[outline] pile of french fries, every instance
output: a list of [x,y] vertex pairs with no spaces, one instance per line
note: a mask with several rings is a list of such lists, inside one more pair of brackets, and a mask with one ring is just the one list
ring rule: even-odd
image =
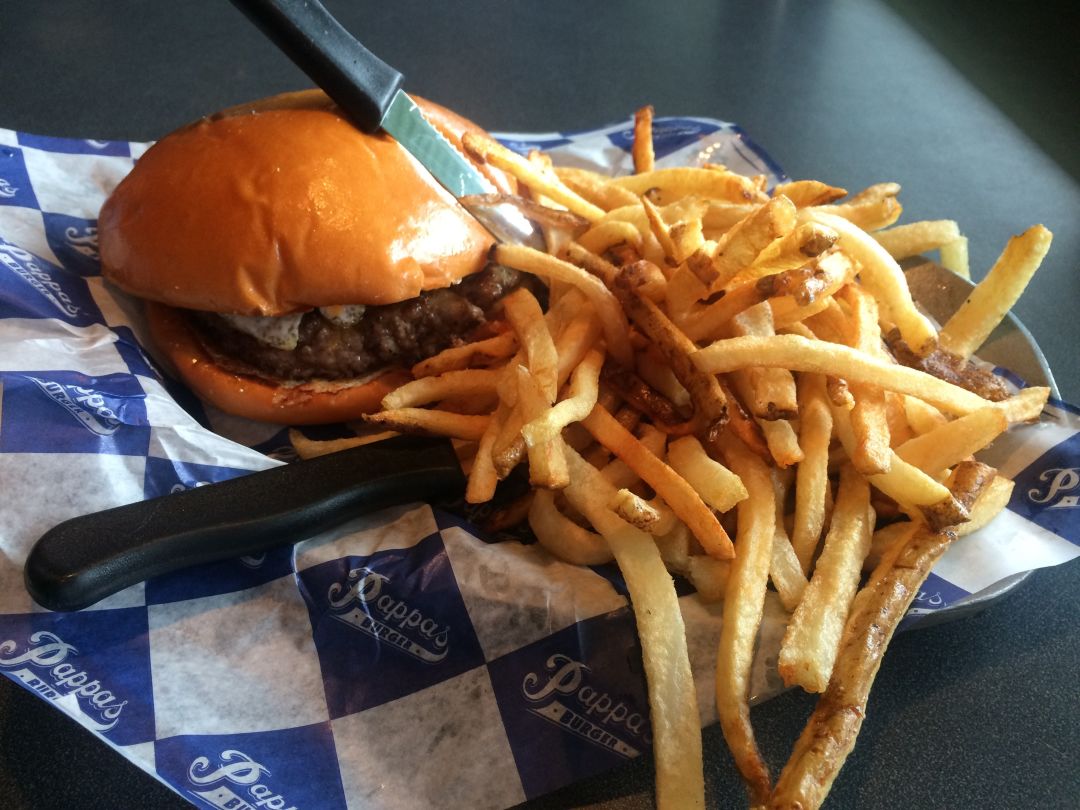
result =
[[[883,650],[937,557],[957,538],[985,525],[1006,506],[1014,484],[972,457],[1013,424],[1038,419],[1050,391],[1031,387],[1009,397],[982,390],[969,359],[1018,298],[1049,247],[1051,234],[1039,225],[1011,239],[1002,256],[956,314],[940,329],[915,306],[897,260],[938,249],[942,265],[967,276],[967,244],[954,221],[894,225],[901,213],[896,184],[882,183],[855,195],[818,181],[794,181],[767,190],[765,177],[745,177],[718,166],[655,169],[650,107],[635,117],[634,175],[612,178],[579,169],[555,168],[543,153],[522,157],[483,137],[465,136],[466,151],[514,175],[529,200],[521,208],[545,230],[549,252],[501,243],[492,260],[540,277],[550,290],[547,310],[522,288],[504,299],[505,330],[434,356],[412,368],[416,379],[390,394],[366,422],[391,433],[423,431],[456,438],[468,473],[467,501],[487,503],[501,480],[526,463],[532,492],[504,511],[507,521],[527,519],[540,544],[559,558],[582,566],[617,561],[627,583],[641,639],[654,738],[658,806],[676,808],[705,807],[700,728],[682,619],[671,572],[690,580],[703,599],[724,601],[715,686],[721,726],[754,807],[813,809],[821,804],[857,735]],[[766,592],[771,586],[790,615],[777,666],[785,682],[822,696],[775,783],[756,746],[748,704],[750,670]],[[308,455],[342,446],[312,446],[296,436],[300,451]],[[920,362],[898,363],[897,344]]]

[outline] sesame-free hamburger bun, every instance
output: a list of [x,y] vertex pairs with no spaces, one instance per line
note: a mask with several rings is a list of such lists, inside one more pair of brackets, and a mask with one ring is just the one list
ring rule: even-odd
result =
[[[147,301],[147,323],[155,348],[197,394],[227,412],[286,425],[341,421],[375,409],[384,394],[407,379],[407,367],[483,328],[495,301],[519,282],[513,271],[486,267],[492,238],[420,164],[386,133],[367,134],[354,127],[322,92],[306,90],[232,108],[189,125],[161,139],[145,153],[104,204],[98,219],[103,276],[124,290]],[[437,105],[417,99],[427,119],[455,145],[476,125]],[[496,191],[512,191],[512,181],[488,166],[479,166]]]

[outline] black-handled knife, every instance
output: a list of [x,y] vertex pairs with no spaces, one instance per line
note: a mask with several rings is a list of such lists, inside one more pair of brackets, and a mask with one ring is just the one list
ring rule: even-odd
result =
[[370,133],[382,128],[391,135],[419,161],[456,198],[490,193],[493,189],[473,165],[426,120],[413,100],[401,88],[403,75],[363,47],[317,0],[231,0],[240,10],[332,99],[358,127]]
[[448,439],[403,436],[209,485],[64,521],[43,535],[32,549],[25,565],[25,584],[31,596],[42,606],[57,611],[79,610],[140,581],[189,566],[247,555],[304,539],[354,517],[394,505],[461,494],[465,480],[452,445]]

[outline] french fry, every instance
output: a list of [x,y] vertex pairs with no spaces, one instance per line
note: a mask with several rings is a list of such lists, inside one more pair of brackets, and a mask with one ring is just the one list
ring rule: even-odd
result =
[[475,132],[466,132],[462,138],[462,145],[466,153],[478,160],[495,166],[512,175],[531,190],[548,197],[589,221],[594,222],[602,218],[605,212],[580,196],[557,179],[553,179],[533,165],[525,158],[513,152],[492,139]]
[[655,164],[652,133],[653,109],[650,104],[636,110],[634,124],[634,136],[632,150],[632,157],[634,165],[634,171],[639,174],[653,171]]
[[924,355],[933,349],[937,342],[937,335],[934,326],[915,306],[899,265],[874,238],[844,218],[823,212],[821,208],[803,211],[800,216],[827,226],[839,234],[839,246],[860,265],[860,281],[866,288],[886,309],[886,313],[899,329],[904,340],[917,354]]
[[804,574],[808,573],[824,525],[826,496],[830,486],[828,476],[828,453],[832,430],[832,418],[825,392],[824,379],[821,375],[803,374],[798,384],[800,431],[799,441],[804,457],[797,467],[795,489],[795,508],[791,542]]
[[614,185],[624,188],[639,196],[648,193],[655,204],[664,205],[689,196],[737,203],[762,202],[766,199],[749,178],[730,172],[714,171],[702,168],[679,167],[662,169],[616,178],[612,181]]
[[[788,369],[756,366],[733,373],[733,378],[752,414],[764,420],[790,419],[796,416],[798,409],[795,380]],[[731,319],[731,333],[735,336],[745,336],[749,335],[766,336],[775,335],[772,309],[763,302],[746,309]]]
[[954,241],[941,245],[939,251],[940,261],[942,266],[966,279],[970,279],[968,241],[966,237],[961,236]]
[[668,446],[668,461],[671,467],[688,482],[709,506],[720,512],[727,512],[748,496],[746,489],[737,475],[708,455],[698,440],[692,436],[686,436],[671,442]]
[[519,288],[502,300],[506,315],[526,356],[529,372],[534,375],[548,404],[554,403],[558,389],[558,355],[538,301],[526,288]]
[[800,736],[768,802],[770,810],[814,810],[821,806],[847,756],[851,751],[865,715],[868,695],[888,643],[933,565],[956,536],[950,532],[935,533],[923,528],[903,546],[894,563],[885,568],[886,560],[876,569],[869,582],[856,598],[844,629],[840,647],[829,685]]
[[777,465],[783,469],[799,463],[806,457],[799,444],[798,437],[790,421],[782,419],[772,420],[757,419],[757,423],[760,427],[769,451]]
[[603,353],[596,349],[590,349],[583,360],[579,363],[572,373],[568,396],[536,418],[532,419],[524,424],[521,431],[526,443],[530,448],[550,442],[570,424],[585,419],[595,406],[599,395],[599,379],[601,367],[603,363]]
[[[885,473],[869,476],[868,480],[875,487],[898,503],[913,506],[927,506],[940,503],[950,498],[950,493],[946,487],[918,468],[900,459],[894,451],[890,450],[889,470]],[[852,457],[855,440],[848,412],[843,407],[830,403],[834,427],[848,458]]]
[[359,436],[327,440],[315,440],[308,437],[295,428],[290,428],[289,433],[289,440],[300,459],[308,459],[359,446],[376,443],[401,434],[396,431],[385,431]]
[[790,612],[795,610],[802,600],[808,582],[791,542],[783,519],[784,507],[792,476],[773,472],[773,478],[777,517],[775,524],[772,546],[769,576],[785,609]]
[[716,559],[707,555],[690,555],[688,565],[687,576],[703,600],[707,602],[718,602],[723,600],[725,594],[731,566],[730,561]]
[[625,243],[630,245],[640,252],[643,245],[643,238],[641,232],[630,222],[615,220],[598,223],[577,238],[578,244],[590,252],[599,256],[603,254],[616,245]]
[[957,222],[950,220],[938,220],[915,222],[897,226],[874,233],[874,238],[897,260],[915,256],[957,241],[961,238]]
[[707,553],[720,559],[730,559],[734,553],[730,539],[713,514],[690,485],[667,465],[642,446],[641,442],[621,426],[602,406],[597,406],[583,424],[596,440],[621,459],[657,492],[681,520],[686,523]]
[[691,357],[699,369],[709,374],[724,373],[756,365],[787,368],[794,371],[819,373],[843,378],[849,382],[864,382],[889,390],[919,397],[950,413],[962,415],[985,406],[988,402],[978,395],[920,371],[873,358],[851,348],[821,341],[812,341],[794,334],[762,338],[751,336],[720,340],[697,352]]
[[417,432],[427,433],[469,440],[480,440],[490,420],[489,415],[466,415],[420,408],[401,408],[362,416],[365,423],[384,426],[388,429],[404,433]]
[[[851,423],[855,438],[855,446],[852,461],[858,471],[866,475],[885,473],[889,470],[891,438],[886,411],[885,393],[880,387],[863,383],[851,385],[851,393],[855,403],[851,411]],[[848,285],[844,290],[844,299],[849,306],[852,331],[850,345],[868,355],[881,357],[883,353],[879,324],[879,313],[873,298],[867,294],[857,285]]]
[[635,204],[638,195],[610,183],[611,178],[589,170],[575,167],[562,167],[556,166],[555,173],[564,184],[589,202],[606,211],[610,211],[621,207]]
[[849,203],[817,206],[813,211],[839,217],[849,221],[864,231],[875,231],[886,227],[896,222],[902,212],[902,208],[896,197],[900,190],[899,186],[893,183],[885,183],[872,186],[850,199]]
[[803,222],[786,235],[765,247],[749,267],[737,275],[734,281],[739,282],[751,280],[768,275],[801,267],[833,246],[839,238],[835,231],[815,222]]
[[647,217],[652,232],[664,253],[668,265],[674,266],[680,263],[680,249],[673,239],[669,228],[658,208],[646,196],[642,196],[640,200]]
[[1031,386],[1021,390],[1016,394],[995,404],[1005,415],[1010,424],[1037,421],[1049,398],[1050,389],[1046,387]]
[[494,464],[493,449],[511,409],[504,403],[500,403],[492,415],[484,432],[479,439],[479,443],[472,467],[469,472],[465,496],[466,502],[472,504],[488,502],[492,499],[499,479]]
[[686,388],[694,404],[696,414],[705,420],[705,430],[709,431],[720,428],[727,421],[727,399],[714,376],[700,372],[691,359],[696,347],[666,316],[655,304],[637,293],[630,267],[620,273],[616,289],[622,306],[634,323],[645,332],[662,354],[681,384]]
[[437,376],[420,378],[399,387],[383,398],[381,405],[386,410],[425,405],[452,397],[480,395],[494,392],[499,373],[493,370],[475,369],[465,369],[457,371],[449,371]]
[[633,367],[627,319],[615,297],[600,280],[578,267],[527,247],[502,244],[495,246],[494,259],[504,265],[568,283],[580,290],[592,304],[601,322],[609,353],[625,366]]
[[451,371],[463,370],[477,366],[488,365],[510,357],[517,351],[517,338],[513,332],[504,332],[496,336],[475,342],[449,348],[414,365],[411,370],[412,375],[417,378],[435,376]]
[[[535,487],[550,489],[562,489],[569,484],[569,474],[564,457],[561,452],[562,442],[550,441],[530,444],[526,441],[529,463],[529,481]],[[552,410],[539,378],[531,370],[520,365],[516,367],[518,390],[518,400],[523,419],[527,424],[531,422],[542,422]]]
[[733,227],[718,244],[712,265],[714,276],[709,288],[714,291],[721,289],[733,278],[752,264],[766,247],[792,231],[796,224],[796,210],[794,204],[784,196],[775,197]]
[[611,549],[601,536],[578,525],[561,513],[556,507],[554,491],[541,489],[535,492],[529,511],[529,523],[539,543],[550,553],[568,563],[586,566],[605,565],[613,559]]
[[681,611],[672,580],[651,537],[623,521],[588,493],[604,497],[608,495],[597,472],[568,447],[566,453],[574,482],[567,490],[567,496],[607,540],[627,585],[636,620],[649,693],[657,786],[657,804],[661,809],[704,808],[704,788],[700,725]]
[[824,205],[845,197],[848,193],[846,189],[838,188],[816,180],[800,180],[777,185],[773,192],[773,196],[785,195],[799,208]]
[[1019,236],[1012,237],[998,260],[941,330],[940,339],[943,349],[965,358],[970,357],[983,343],[1018,299],[1048,252],[1052,239],[1052,233],[1041,225],[1035,225]]
[[752,806],[762,806],[770,794],[770,778],[767,766],[759,753],[750,719],[748,697],[750,672],[753,660],[755,643],[761,619],[771,560],[771,548],[776,522],[775,497],[771,475],[765,464],[735,438],[724,435],[723,446],[732,469],[742,479],[749,496],[737,506],[739,552],[731,562],[725,589],[722,625],[717,661],[716,680],[717,711],[725,739],[749,792]]
[[896,448],[896,454],[902,459],[936,477],[946,469],[973,455],[988,445],[1008,428],[1008,419],[1000,408],[990,405],[984,408],[949,422],[910,440]]
[[1014,487],[1014,481],[997,475],[987,485],[972,505],[969,511],[969,517],[967,521],[955,527],[955,531],[958,537],[970,534],[984,527],[1005,509],[1010,500]]
[[778,670],[788,686],[798,685],[811,692],[823,692],[828,684],[838,650],[847,614],[858,587],[863,560],[869,550],[874,519],[870,504],[870,489],[864,477],[851,465],[846,465],[841,471],[840,484],[831,519],[831,525],[809,584],[787,627],[778,660]]

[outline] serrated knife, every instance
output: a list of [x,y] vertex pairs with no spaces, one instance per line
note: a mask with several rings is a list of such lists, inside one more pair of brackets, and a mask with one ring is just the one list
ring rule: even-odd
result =
[[318,0],[231,0],[270,40],[302,70],[365,132],[385,131],[397,141],[498,240],[544,248],[542,236],[515,208],[470,198],[493,193],[491,184],[423,115],[415,101],[402,89],[403,75],[367,49],[342,26]]

